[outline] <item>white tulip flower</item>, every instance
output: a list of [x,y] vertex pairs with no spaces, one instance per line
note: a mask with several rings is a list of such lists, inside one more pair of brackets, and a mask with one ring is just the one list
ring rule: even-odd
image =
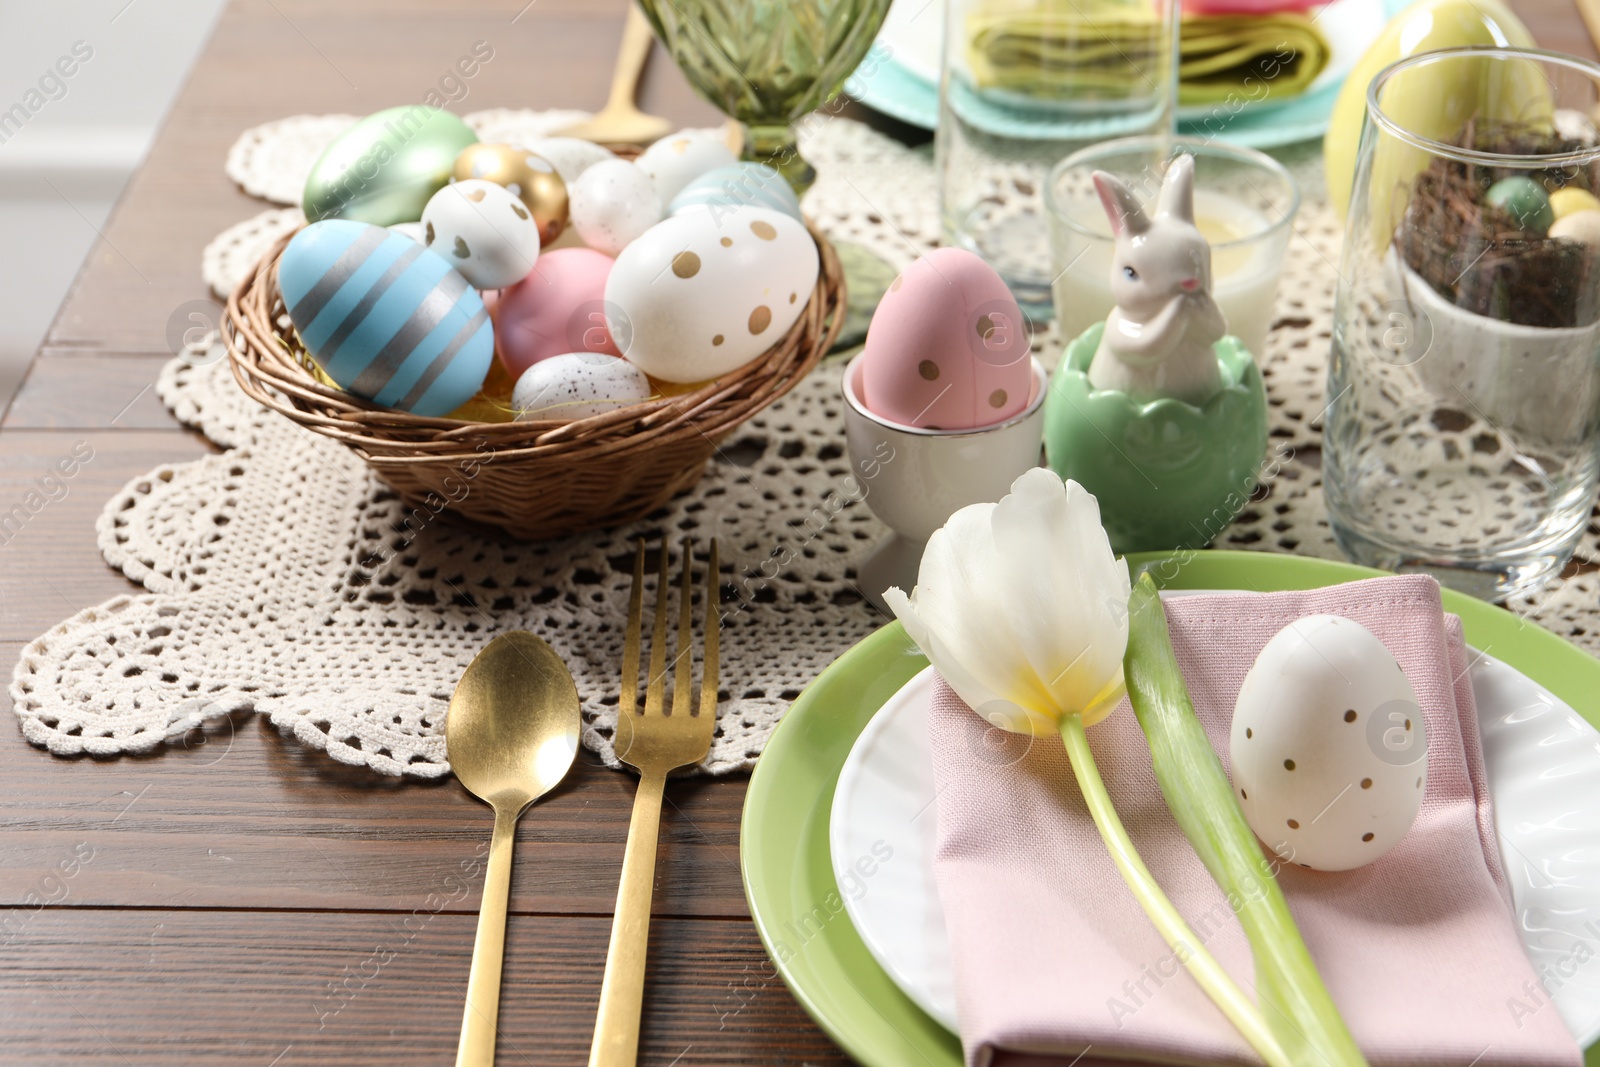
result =
[[[1044,467],[1023,473],[999,502],[971,505],[955,513],[927,542],[912,595],[891,587],[883,595],[908,634],[959,697],[997,728],[1038,736],[1060,735],[1086,806],[1127,885],[1168,944],[1223,1013],[1269,1067],[1287,1067],[1305,1060],[1290,1058],[1263,1012],[1210,954],[1143,864],[1100,776],[1085,729],[1111,713],[1126,692],[1124,664],[1129,652],[1131,583],[1126,561],[1115,556],[1100,522],[1098,503],[1086,489]],[[1146,575],[1139,588],[1146,617],[1156,618],[1168,673],[1182,689],[1155,588]],[[1341,1054],[1328,1063],[1351,1067],[1363,1062],[1323,991],[1319,1000],[1312,988],[1314,1007],[1327,1006]],[[1185,751],[1216,763],[1215,754],[1195,721]],[[1139,691],[1140,671],[1150,673],[1151,661],[1132,659],[1136,705],[1147,697]],[[1246,826],[1225,780],[1221,788],[1238,826]],[[1297,980],[1314,971],[1307,959],[1292,970]],[[1277,936],[1286,945],[1280,921]]]
[[1077,713],[1087,727],[1108,715],[1124,694],[1123,662],[1128,636],[1129,573],[1125,561],[1115,556],[1103,528],[1096,499],[1080,485],[1041,467],[1022,474],[1000,502],[970,505],[955,513],[928,541],[912,595],[891,587],[883,596],[908,633],[957,694],[997,728],[1039,736],[1056,736],[1062,716]]

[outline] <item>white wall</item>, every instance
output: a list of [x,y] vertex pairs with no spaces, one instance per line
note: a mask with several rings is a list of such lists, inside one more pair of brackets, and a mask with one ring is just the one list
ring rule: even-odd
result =
[[[226,0],[0,0],[0,251],[0,407],[8,401],[27,362],[40,343],[79,266],[132,170],[136,167]],[[16,132],[4,114],[17,104],[36,108]],[[88,59],[71,62],[74,45],[80,41],[79,52],[93,51]],[[71,77],[61,77],[56,63],[67,56]]]

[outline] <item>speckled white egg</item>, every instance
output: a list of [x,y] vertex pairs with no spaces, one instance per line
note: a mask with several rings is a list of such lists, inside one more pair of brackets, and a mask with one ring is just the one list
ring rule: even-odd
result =
[[1266,644],[1244,680],[1236,704],[1230,739],[1233,785],[1248,823],[1265,845],[1284,860],[1322,871],[1348,870],[1373,862],[1405,838],[1419,810],[1426,786],[1427,741],[1422,710],[1400,664],[1372,632],[1352,620],[1332,615],[1311,615],[1287,625]]
[[606,282],[605,305],[608,327],[626,357],[655,379],[679,383],[706,381],[744,365],[780,340],[806,307],[819,272],[817,248],[804,226],[784,213],[761,208],[741,207],[714,213],[708,208],[686,211],[654,226],[619,255]]
[[517,420],[576,420],[606,413],[648,399],[654,392],[646,375],[628,361],[600,353],[581,352],[558,355],[537,362],[519,377],[513,391],[512,406],[518,413]]
[[649,176],[663,205],[668,204],[691,180],[713,169],[734,164],[737,159],[724,141],[721,130],[685,130],[660,139],[647,148],[636,160],[636,165]]
[[521,281],[533,268],[541,249],[538,223],[517,196],[507,188],[483,179],[468,179],[447,185],[434,194],[424,209],[421,221],[424,243],[447,260],[477,289],[498,289]]
[[404,235],[420,244],[424,243],[424,234],[421,222],[404,222],[391,225],[387,227],[390,231]]
[[524,145],[529,151],[542,157],[554,165],[559,175],[569,186],[586,170],[595,164],[616,158],[608,149],[592,142],[570,137],[546,137],[528,141]]
[[571,224],[585,244],[608,255],[615,256],[657,222],[662,216],[662,203],[649,177],[633,163],[618,158],[597,163],[585,170],[569,188],[569,215]]

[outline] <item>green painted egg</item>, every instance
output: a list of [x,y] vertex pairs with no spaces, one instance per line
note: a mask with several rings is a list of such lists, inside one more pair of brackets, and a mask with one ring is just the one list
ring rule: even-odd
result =
[[1485,196],[1486,202],[1503,210],[1525,231],[1538,234],[1545,234],[1555,219],[1549,196],[1540,184],[1528,177],[1514,176],[1502,179],[1491,185]]
[[363,119],[333,141],[314,164],[304,190],[302,206],[308,220],[347,219],[382,226],[418,221],[430,197],[448,182],[455,159],[463,149],[479,139],[461,119],[447,111],[420,103],[382,110]]

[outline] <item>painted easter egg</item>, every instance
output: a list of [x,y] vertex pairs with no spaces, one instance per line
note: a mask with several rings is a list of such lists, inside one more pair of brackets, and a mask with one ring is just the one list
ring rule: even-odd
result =
[[648,176],[634,164],[620,158],[598,163],[584,171],[569,189],[569,208],[571,224],[585,245],[613,256],[661,219],[662,204]]
[[713,169],[733,165],[737,159],[726,144],[720,130],[690,130],[670,135],[653,143],[637,158],[636,165],[649,176],[663,205],[667,204],[693,179]]
[[500,360],[511,374],[519,376],[539,361],[564,353],[583,352],[622,355],[606,324],[603,306],[606,285],[614,260],[590,248],[562,248],[543,254],[535,270],[503,293],[497,313],[496,339]]
[[1558,221],[1570,215],[1584,211],[1600,211],[1600,199],[1587,190],[1574,186],[1568,186],[1557,190],[1549,194],[1549,201],[1554,220]]
[[312,168],[304,190],[302,208],[308,220],[347,219],[384,226],[419,219],[430,197],[449,180],[455,159],[467,145],[477,142],[476,134],[458,117],[442,109],[417,104],[378,111],[357,123],[329,144]]
[[582,352],[560,354],[537,363],[521,375],[513,392],[512,405],[518,420],[567,420],[587,418],[648,399],[652,394],[651,384],[643,372],[626,360],[610,355]]
[[749,205],[780,211],[799,221],[803,221],[799,202],[792,188],[776,169],[761,163],[743,162],[710,170],[690,180],[671,200],[667,210],[668,215],[674,215],[695,206],[706,205],[738,206]]
[[421,218],[425,245],[448,261],[479,289],[498,289],[521,281],[533,268],[540,251],[539,228],[531,213],[511,190],[487,180],[473,179],[447,184],[430,199]]
[[401,234],[419,243],[424,243],[424,234],[421,221],[397,223],[387,227],[390,231]]
[[548,137],[531,140],[526,143],[528,150],[551,162],[562,179],[570,185],[587,169],[597,163],[615,158],[611,152],[602,146],[586,140],[567,137]]
[[924,429],[957,430],[996,424],[1020,414],[1029,404],[1031,387],[1030,344],[1026,322],[1003,279],[977,255],[959,248],[940,248],[917,259],[893,281],[874,314],[861,357],[862,402],[869,411],[891,422]]
[[1375,635],[1355,621],[1334,615],[1311,615],[1288,624],[1263,647],[1238,693],[1229,741],[1233,783],[1245,817],[1262,842],[1283,859],[1321,870],[1347,870],[1372,862],[1400,842],[1413,823],[1424,797],[1427,771],[1427,741],[1422,710],[1401,666]]
[[655,379],[680,383],[705,381],[744,365],[777,342],[789,330],[807,304],[819,272],[819,256],[809,232],[790,216],[762,208],[738,207],[717,218],[708,208],[686,212],[661,222],[624,249],[614,265],[606,287],[605,308],[608,324],[627,358]]
[[[1422,53],[1467,46],[1531,49],[1537,46],[1531,33],[1501,0],[1413,0],[1387,23],[1343,79],[1330,115],[1324,142],[1324,163],[1329,204],[1344,221],[1352,198],[1357,156],[1368,107],[1368,91],[1375,78],[1391,63]],[[1472,63],[1453,66],[1435,65],[1413,69],[1407,91],[1386,93],[1383,110],[1399,127],[1425,137],[1453,141],[1465,120],[1476,114],[1479,122],[1533,122],[1541,110],[1550,115],[1548,87],[1539,92],[1530,83],[1543,81],[1543,70],[1537,63],[1506,73],[1507,81],[1490,92],[1478,79],[1488,80],[1487,68]],[[1405,188],[1430,157],[1397,145],[1398,152],[1374,152],[1371,191]]]
[[488,310],[465,277],[440,256],[407,237],[373,225],[346,220],[329,220],[308,225],[289,242],[278,264],[278,281],[289,315],[309,353],[326,375],[348,392],[378,404],[424,416],[442,416],[463,404],[483,383],[494,353]]
[[558,238],[568,223],[569,212],[566,186],[553,163],[525,149],[513,145],[480,143],[467,147],[457,158],[453,166],[452,181],[486,180],[506,188],[518,197],[537,222],[541,244],[547,247]]
[[1560,218],[1548,230],[1548,237],[1573,240],[1581,242],[1593,249],[1600,249],[1600,210],[1584,210],[1571,213]]
[[1550,197],[1539,183],[1525,176],[1515,175],[1500,180],[1491,185],[1485,195],[1485,202],[1499,209],[1511,218],[1519,228],[1536,235],[1544,234],[1555,219]]

